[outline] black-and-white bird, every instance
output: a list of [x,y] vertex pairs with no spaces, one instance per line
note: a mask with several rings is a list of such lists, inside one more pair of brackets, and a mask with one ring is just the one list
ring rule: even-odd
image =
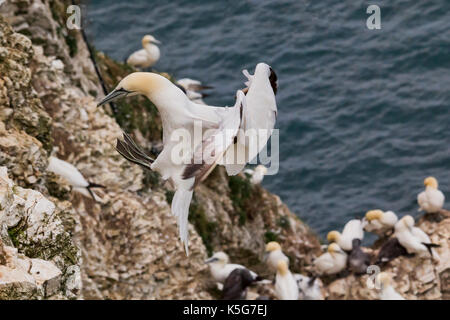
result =
[[390,239],[386,241],[380,249],[377,255],[375,262],[376,265],[382,265],[398,257],[408,255],[408,253],[404,247],[400,244],[397,238],[393,237],[390,238]]
[[248,270],[251,275],[256,282],[262,279],[254,272],[248,269],[244,266],[239,264],[235,264],[229,263],[229,258],[227,254],[223,252],[215,252],[213,256],[209,258],[205,261],[209,266],[212,277],[215,282],[224,283],[231,273],[236,269],[244,269]]
[[246,298],[247,288],[257,281],[257,280],[248,269],[238,268],[232,271],[226,279],[223,286],[222,295],[222,300],[242,300]]
[[314,276],[310,277],[299,274],[293,274],[297,282],[299,290],[299,300],[324,300],[321,290],[318,278]]

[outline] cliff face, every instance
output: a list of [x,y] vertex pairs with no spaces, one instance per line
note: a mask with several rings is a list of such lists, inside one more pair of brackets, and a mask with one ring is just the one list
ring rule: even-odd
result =
[[[315,236],[278,198],[260,187],[251,186],[244,176],[228,178],[223,169],[218,168],[196,192],[190,214],[190,256],[186,257],[178,238],[176,223],[170,212],[170,201],[174,191],[162,183],[158,175],[144,171],[123,159],[114,149],[115,139],[121,135],[121,128],[133,134],[139,144],[149,151],[162,142],[160,121],[154,105],[139,96],[116,105],[114,110],[96,108],[96,100],[103,95],[89,52],[80,32],[67,30],[65,25],[67,1],[7,0],[0,8],[0,162],[2,178],[0,217],[3,243],[0,247],[8,258],[0,262],[0,298],[179,299],[209,299],[212,291],[204,261],[212,251],[224,250],[229,253],[232,260],[264,273],[262,259],[265,241],[276,239],[281,242],[299,272],[311,259],[311,252],[317,252],[320,244]],[[63,179],[46,171],[49,156],[52,151],[60,158],[74,164],[89,181],[105,185],[107,189],[98,193],[102,200],[98,203],[74,193]],[[108,90],[114,87],[121,78],[133,70],[111,60],[100,52],[95,54]],[[24,266],[31,261],[43,264],[51,271],[45,281],[34,279]],[[21,270],[21,278],[4,281],[12,270]],[[20,279],[26,279],[27,285],[22,285]],[[44,212],[39,201],[46,204]]]

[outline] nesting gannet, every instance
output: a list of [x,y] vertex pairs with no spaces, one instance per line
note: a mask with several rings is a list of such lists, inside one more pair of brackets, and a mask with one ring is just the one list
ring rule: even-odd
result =
[[365,218],[366,223],[364,227],[364,231],[375,233],[382,236],[388,231],[393,229],[398,220],[397,215],[392,211],[388,211],[384,212],[381,210],[371,210],[366,213]]
[[222,295],[222,300],[241,300],[246,298],[247,291],[247,287],[253,284],[256,280],[255,278],[248,269],[238,268],[232,271],[226,279],[223,286]]
[[336,274],[340,272],[346,268],[347,262],[347,254],[341,249],[337,243],[331,243],[328,247],[328,251],[316,259],[315,259],[313,263],[315,267],[319,274],[324,274],[329,275]]
[[[211,274],[215,282],[224,283],[227,278],[233,270],[238,269],[248,269],[242,265],[236,264],[229,264],[229,258],[227,254],[223,252],[218,252],[204,262],[209,264]],[[255,281],[259,281],[260,277],[253,271],[249,270],[250,274],[251,274]]]
[[63,177],[73,188],[73,190],[82,194],[87,197],[91,197],[95,201],[99,200],[98,196],[92,191],[92,188],[106,188],[99,184],[92,183],[87,181],[76,167],[69,163],[50,155],[47,170],[52,172]]
[[261,184],[263,180],[265,175],[267,174],[268,170],[264,165],[258,165],[254,170],[252,169],[247,169],[243,172],[249,175],[250,175],[250,182],[253,184]]
[[340,248],[346,251],[350,251],[352,248],[352,243],[353,239],[358,239],[362,240],[364,236],[364,232],[363,230],[364,224],[362,220],[356,219],[348,221],[344,228],[341,234],[337,231],[330,231],[327,236],[327,240],[331,243],[332,242],[336,242]]
[[138,50],[130,55],[127,60],[127,64],[131,65],[137,68],[148,68],[154,65],[159,60],[160,56],[160,51],[157,45],[161,43],[151,35],[145,35],[142,39],[142,43],[143,49]]
[[299,274],[294,274],[294,278],[296,279],[299,290],[299,296],[300,300],[324,300],[321,290],[318,278],[316,277],[310,277]]
[[208,89],[212,89],[212,87],[210,86],[204,86],[200,81],[187,78],[184,78],[177,81],[177,83],[184,89],[188,98],[195,103],[204,104],[203,98],[209,96],[201,91]]
[[352,245],[352,249],[348,257],[348,266],[349,270],[356,274],[363,274],[367,273],[367,269],[370,265],[371,257],[368,253],[364,252],[361,248],[361,239],[353,239]]
[[285,261],[289,267],[289,258],[283,253],[280,244],[277,242],[273,241],[266,244],[266,249],[265,247],[266,254],[265,258],[266,262],[272,271],[276,271],[277,269],[278,262],[281,260]]
[[[242,71],[248,80],[245,84],[247,85],[246,92],[246,101],[247,107],[243,109],[243,121],[236,142],[227,152],[224,158],[227,159],[226,170],[229,175],[235,175],[241,172],[247,163],[255,158],[265,146],[273,131],[277,115],[277,107],[275,97],[278,88],[277,81],[277,76],[271,67],[264,63],[260,63],[256,66],[254,75],[250,75],[247,70]],[[237,159],[237,161],[230,161],[230,159]]]
[[408,255],[408,253],[404,247],[400,244],[397,238],[393,237],[392,237],[387,241],[386,241],[380,249],[376,258],[375,263],[376,265],[380,265],[388,262],[400,256]]
[[432,248],[439,247],[440,245],[432,243],[428,235],[423,231],[419,228],[414,226],[415,222],[413,217],[409,215],[406,215],[398,221],[395,227],[395,236],[398,240],[401,245],[405,248],[408,253],[415,253],[421,256],[429,254],[434,258],[439,259],[437,253],[433,253]]
[[[246,105],[247,98],[240,89],[236,94],[236,102],[234,107],[224,108],[197,104],[189,100],[185,93],[168,79],[160,75],[153,73],[136,72],[129,75],[120,81],[116,88],[100,102],[99,106],[121,97],[139,94],[144,95],[155,104],[161,116],[163,129],[163,140],[164,148],[156,159],[150,158],[141,150],[137,146],[130,137],[124,134],[124,142],[118,139],[116,148],[119,153],[130,161],[150,170],[160,173],[163,180],[170,180],[174,185],[176,190],[171,206],[173,215],[177,217],[180,239],[185,245],[185,250],[188,255],[188,221],[189,207],[193,193],[193,189],[209,175],[217,164],[223,164],[224,155],[237,138],[238,132],[242,127],[244,114],[259,106],[254,104]],[[267,67],[265,75],[269,82],[270,73],[270,67],[264,64],[258,64],[259,69]],[[261,82],[264,75],[259,72],[257,83]],[[265,96],[264,88],[260,88],[259,94]],[[198,140],[198,130],[202,133]],[[273,95],[273,90],[269,88]]]
[[296,280],[290,271],[287,264],[285,260],[281,260],[277,262],[277,271],[275,279],[275,291],[276,295],[279,300],[298,300],[299,296],[299,289]]
[[438,182],[436,178],[432,177],[428,177],[424,180],[424,184],[427,188],[422,192],[418,194],[417,199],[419,206],[419,211],[424,211],[428,213],[435,213],[442,209],[445,201],[445,197],[443,193],[438,189]]
[[379,294],[380,301],[381,300],[405,300],[392,286],[391,284],[392,280],[390,276],[386,272],[382,272],[377,275],[377,280],[381,287]]

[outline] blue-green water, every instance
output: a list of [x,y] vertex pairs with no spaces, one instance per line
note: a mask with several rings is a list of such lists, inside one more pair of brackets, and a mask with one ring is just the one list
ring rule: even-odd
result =
[[[341,227],[350,218],[363,215],[366,210],[376,208],[393,210],[399,214],[417,214],[416,194],[422,189],[423,179],[428,175],[436,175],[445,194],[450,195],[450,0],[386,1],[332,0],[325,1],[277,0],[202,1],[198,0],[173,0],[169,2],[140,0],[92,1],[86,6],[88,17],[85,27],[95,47],[121,61],[134,50],[139,49],[142,35],[150,33],[163,42],[161,49],[162,56],[155,69],[168,72],[179,78],[188,77],[198,79],[215,87],[213,95],[205,101],[211,104],[232,105],[235,90],[242,87],[241,69],[254,67],[257,62],[265,61],[276,70],[279,80],[278,106],[279,114],[277,126],[280,130],[280,170],[277,175],[266,177],[264,186],[276,193],[305,221],[322,235],[332,228]],[[368,30],[366,26],[366,9],[371,3],[381,6],[381,30]]]

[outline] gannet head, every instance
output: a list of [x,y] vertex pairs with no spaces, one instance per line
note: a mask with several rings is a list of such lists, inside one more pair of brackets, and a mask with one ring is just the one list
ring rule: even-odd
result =
[[378,274],[377,279],[379,283],[380,283],[383,288],[384,286],[384,288],[389,286],[391,282],[391,278],[389,274],[385,272],[382,272]]
[[337,242],[339,239],[341,235],[338,231],[331,231],[327,234],[327,238],[328,242]]
[[279,243],[274,241],[267,243],[266,246],[265,251],[267,252],[271,252],[279,250],[281,250],[281,247]]
[[149,96],[153,92],[155,92],[159,89],[161,89],[171,81],[156,73],[142,72],[136,72],[132,73],[121,80],[114,90],[105,97],[97,106],[100,106],[118,99],[123,97],[136,95],[141,94]]
[[258,63],[255,69],[255,72],[254,77],[264,76],[268,77],[275,95],[277,94],[278,84],[277,80],[278,80],[277,76],[273,69],[268,65],[265,63]]
[[281,274],[283,276],[287,274],[289,270],[288,267],[288,266],[285,260],[279,260],[277,263],[277,272]]
[[142,46],[144,47],[149,44],[153,43],[156,44],[160,44],[161,42],[159,41],[151,35],[145,35],[142,39]]
[[413,217],[409,215],[404,216],[401,220],[401,221],[405,227],[410,228],[414,227],[415,222]]
[[223,252],[216,252],[218,253],[214,253],[212,257],[206,260],[205,263],[209,264],[212,263],[223,265],[227,264],[229,262],[229,258],[227,254]]
[[334,242],[332,243],[328,246],[327,251],[333,256],[337,253],[341,253],[342,251],[338,244]]
[[429,177],[427,177],[424,181],[424,185],[433,189],[438,189],[438,183],[437,179],[431,176]]
[[375,210],[371,210],[367,212],[365,216],[366,220],[370,221],[374,220],[378,220],[381,219],[384,213],[382,210],[378,210],[379,209]]

